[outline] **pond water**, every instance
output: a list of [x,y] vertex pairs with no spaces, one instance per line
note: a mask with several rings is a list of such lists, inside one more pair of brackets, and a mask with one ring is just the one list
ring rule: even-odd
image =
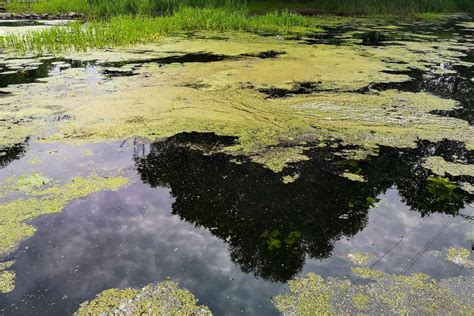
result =
[[[288,281],[311,272],[360,284],[366,282],[353,273],[351,258],[360,252],[370,257],[367,267],[395,275],[424,273],[437,280],[473,277],[472,252],[474,245],[473,215],[474,151],[464,140],[474,137],[472,128],[474,100],[473,29],[463,25],[473,18],[462,16],[445,22],[399,22],[396,29],[388,19],[367,24],[348,22],[335,26],[326,26],[324,33],[284,38],[274,34],[263,34],[262,38],[278,36],[279,45],[258,43],[253,52],[215,44],[229,40],[203,36],[211,48],[166,47],[157,54],[141,48],[109,57],[95,53],[56,57],[25,56],[20,59],[3,55],[0,77],[3,99],[0,120],[12,133],[0,134],[0,177],[5,193],[0,193],[0,204],[35,196],[28,186],[8,190],[8,179],[31,175],[43,177],[38,187],[69,183],[76,177],[126,178],[128,183],[113,190],[100,190],[68,199],[62,211],[28,219],[37,230],[0,255],[1,262],[15,261],[9,269],[15,273],[14,289],[0,295],[0,313],[6,315],[72,315],[83,302],[110,288],[141,288],[148,284],[171,280],[190,291],[216,315],[274,315],[279,313],[271,298],[288,292]],[[147,99],[135,100],[132,90],[153,87],[157,94],[149,97],[166,99],[169,81],[178,88],[212,94],[235,83],[214,79],[212,72],[223,64],[226,79],[252,63],[267,63],[277,68],[279,60],[294,58],[287,41],[299,50],[352,47],[363,54],[375,54],[393,46],[403,48],[411,43],[451,45],[434,53],[436,58],[412,65],[388,60],[393,69],[375,70],[366,83],[325,86],[325,79],[310,81],[290,79],[281,85],[251,82],[251,74],[244,73],[238,89],[242,95],[248,89],[258,104],[280,107],[314,100],[324,93],[348,93],[352,95],[378,95],[388,91],[400,93],[424,93],[458,102],[456,107],[436,110],[425,107],[430,120],[446,120],[446,132],[454,127],[456,131],[441,137],[418,133],[412,146],[393,145],[383,142],[390,137],[377,127],[380,121],[366,120],[371,130],[366,138],[381,136],[376,150],[362,142],[321,135],[321,141],[311,138],[298,148],[298,159],[288,158],[280,168],[259,151],[231,150],[245,137],[198,124],[181,128],[181,132],[160,134],[167,126],[155,125],[146,118],[154,116],[154,108],[138,109]],[[120,112],[120,102],[110,98],[119,93],[117,100],[130,97],[128,106],[137,108],[127,114],[127,124],[135,124],[124,132],[113,125],[99,125],[108,120],[120,122],[121,117],[107,112],[107,101]],[[457,169],[439,172],[426,167],[430,157],[440,157]],[[294,146],[291,137],[269,147],[272,158]],[[429,130],[431,121],[397,112],[403,121],[406,117]],[[185,94],[175,98],[174,107],[199,101]],[[467,249],[470,258],[450,258],[449,249]],[[257,120],[273,120],[274,113],[261,108]],[[95,112],[107,114],[80,125],[75,124]],[[378,80],[379,70],[389,76],[401,76],[402,80]],[[11,221],[0,215],[0,231]],[[362,158],[344,154],[369,150]],[[194,117],[183,111],[182,120],[192,121]],[[230,102],[218,94],[216,104]],[[255,105],[243,99],[249,110],[254,111]],[[191,79],[184,83],[180,81],[189,71]],[[378,32],[376,43],[367,32]],[[243,109],[239,107],[238,118],[245,120]],[[212,64],[214,68],[207,73],[201,68]],[[361,79],[365,75],[360,71],[351,75]],[[28,112],[19,116],[10,108]],[[472,297],[463,299],[473,308]],[[216,120],[206,112],[204,119]],[[142,126],[148,126],[147,135]]]
[[0,20],[0,36],[4,36],[12,34],[22,34],[26,33],[30,31],[38,31],[46,29],[53,26],[65,25],[70,21],[62,20]]

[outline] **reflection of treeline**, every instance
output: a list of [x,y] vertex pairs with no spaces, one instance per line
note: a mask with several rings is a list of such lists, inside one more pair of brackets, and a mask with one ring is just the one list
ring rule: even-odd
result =
[[297,0],[293,1],[243,0],[40,0],[33,3],[22,0],[13,0],[8,5],[9,10],[24,11],[29,10],[34,12],[43,13],[78,12],[98,16],[109,16],[121,14],[155,14],[170,13],[182,7],[219,7],[226,6],[234,9],[245,7],[256,11],[280,9],[292,9],[313,10],[320,12],[343,14],[389,14],[435,12],[445,12],[474,11],[474,4],[473,0],[352,0]]
[[4,168],[5,167],[15,160],[19,159],[24,155],[27,142],[16,144],[8,147],[0,148],[0,168]]
[[[422,151],[400,154],[398,150],[385,148],[381,150],[380,155],[364,162],[350,161],[334,157],[331,149],[316,149],[309,152],[312,157],[311,161],[300,163],[285,170],[286,174],[298,173],[299,177],[294,183],[283,184],[281,174],[276,174],[245,158],[236,163],[224,155],[202,155],[203,151],[208,152],[217,144],[226,144],[230,140],[224,140],[210,134],[180,134],[166,141],[153,144],[148,156],[136,158],[137,168],[144,182],[153,187],[165,186],[170,188],[175,199],[173,213],[197,226],[206,228],[216,236],[228,243],[231,258],[246,272],[252,272],[261,277],[275,281],[285,281],[295,276],[303,266],[306,256],[314,258],[325,258],[331,255],[335,241],[344,236],[352,236],[364,228],[368,218],[368,211],[377,202],[376,197],[395,185],[407,204],[424,215],[433,212],[456,214],[471,198],[449,181],[431,177],[420,166]],[[339,176],[345,169],[365,177],[366,182],[355,182]]]

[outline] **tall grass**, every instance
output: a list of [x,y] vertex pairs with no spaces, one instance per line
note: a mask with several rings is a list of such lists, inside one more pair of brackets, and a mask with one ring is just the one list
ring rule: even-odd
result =
[[214,8],[219,7],[234,8],[238,9],[246,5],[246,0],[42,0],[26,3],[21,0],[13,0],[8,3],[7,8],[8,11],[17,12],[52,13],[62,13],[73,12],[86,14],[90,16],[101,17],[109,17],[119,15],[147,15],[170,14],[184,7],[199,8]]
[[171,15],[159,17],[135,16],[119,16],[113,17],[106,21],[102,20],[96,20],[83,24],[76,22],[71,23],[63,27],[57,27],[39,31],[31,31],[22,35],[9,35],[3,38],[4,47],[21,52],[56,52],[70,49],[83,50],[90,48],[101,48],[151,42],[156,40],[161,36],[175,33],[193,31],[231,31],[235,30],[252,31],[268,31],[289,32],[314,27],[314,20],[297,14],[284,11],[255,16],[250,15],[244,10],[232,10],[220,8],[182,8]]
[[[246,0],[42,0],[32,3],[26,3],[22,1],[12,0],[8,5],[7,10],[17,12],[53,13],[76,12],[98,17],[107,17],[127,14],[144,15],[169,14],[184,7],[214,8],[216,7],[239,8],[247,5]],[[258,12],[266,12],[274,10],[293,9],[312,9],[316,11],[349,15],[372,14],[408,14],[430,12],[474,12],[474,0],[285,0],[248,0],[248,6]]]
[[442,13],[467,11],[474,12],[474,0],[319,0],[310,2],[315,5],[313,7],[324,12],[328,12],[340,14],[348,14],[352,15],[361,14],[408,14],[413,13],[436,12]]

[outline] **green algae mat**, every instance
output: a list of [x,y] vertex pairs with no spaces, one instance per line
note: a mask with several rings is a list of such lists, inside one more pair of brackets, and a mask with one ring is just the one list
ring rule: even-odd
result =
[[419,21],[384,19],[322,18],[317,32],[306,30],[293,34],[232,32],[179,34],[161,38],[157,43],[57,55],[0,54],[0,315],[176,315],[241,314],[261,315],[366,314],[442,314],[471,315],[473,282],[472,228],[474,192],[474,73],[472,17],[455,16],[441,20]]

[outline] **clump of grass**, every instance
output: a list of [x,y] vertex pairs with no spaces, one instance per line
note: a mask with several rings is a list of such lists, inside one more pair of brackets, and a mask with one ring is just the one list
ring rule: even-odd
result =
[[57,27],[39,31],[31,31],[22,35],[9,35],[2,39],[4,47],[21,52],[56,52],[70,49],[83,50],[90,48],[100,48],[116,46],[123,46],[140,43],[153,42],[161,36],[180,32],[199,31],[268,31],[289,32],[303,28],[314,27],[313,19],[285,11],[256,16],[249,15],[245,10],[231,10],[220,8],[206,8],[202,9],[190,8],[183,8],[171,15],[159,17],[135,16],[116,16],[106,21],[100,20],[91,21],[87,23],[73,22],[63,27]]

